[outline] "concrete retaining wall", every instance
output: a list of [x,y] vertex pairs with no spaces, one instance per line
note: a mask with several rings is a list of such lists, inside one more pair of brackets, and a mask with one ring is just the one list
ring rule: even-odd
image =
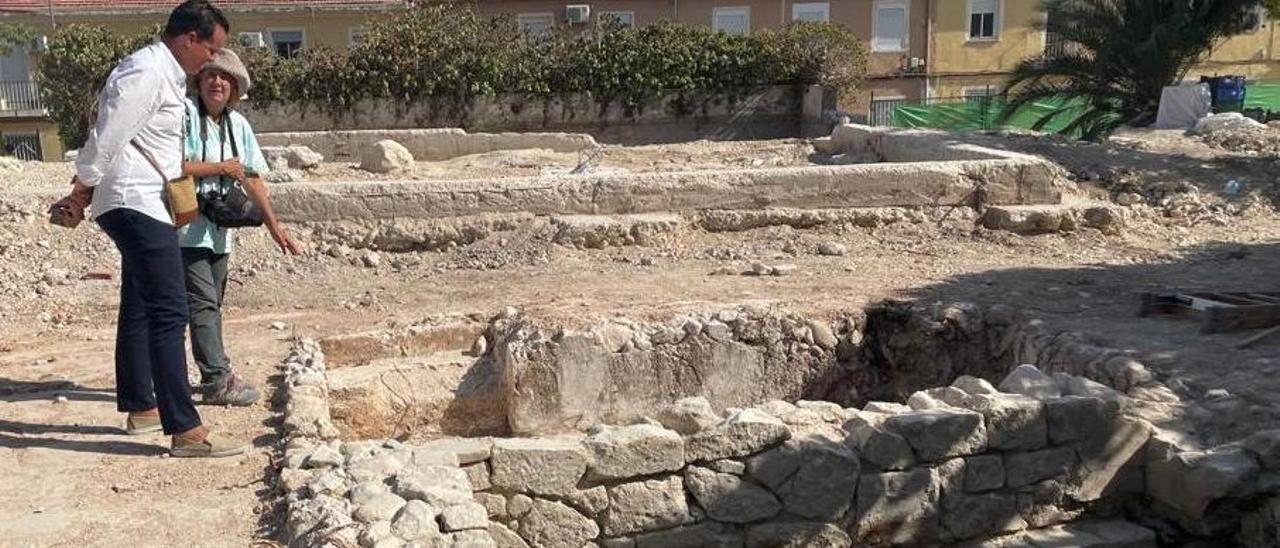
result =
[[518,96],[480,97],[463,106],[447,101],[407,103],[389,100],[365,100],[341,111],[317,104],[295,103],[271,103],[246,105],[243,110],[259,133],[411,129],[441,127],[458,127],[481,132],[536,131],[570,131],[590,134],[602,142],[628,144],[680,142],[702,139],[763,139],[801,136],[810,128],[822,126],[822,109],[834,109],[834,93],[820,88],[807,89],[790,86],[778,86],[726,94],[685,93],[666,96],[637,109],[627,109],[617,104],[604,104],[587,94],[549,98]]
[[344,131],[307,131],[258,134],[261,146],[278,146],[305,145],[332,161],[359,161],[362,149],[381,140],[391,139],[405,146],[417,161],[443,161],[460,156],[504,150],[547,149],[559,152],[577,152],[596,148],[598,144],[590,135],[562,133],[469,133],[459,128],[432,129],[364,130]]

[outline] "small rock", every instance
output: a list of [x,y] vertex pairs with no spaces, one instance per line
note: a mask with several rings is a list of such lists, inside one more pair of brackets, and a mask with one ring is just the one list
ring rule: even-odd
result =
[[1002,381],[999,387],[1002,392],[1018,394],[1042,400],[1061,396],[1061,390],[1058,384],[1054,379],[1043,373],[1033,365],[1025,364],[1017,367]]
[[1231,395],[1227,390],[1219,388],[1211,389],[1205,392],[1205,398],[1211,400],[1215,400],[1229,398]]
[[818,254],[825,256],[844,256],[847,252],[847,247],[842,244],[828,241],[821,243],[818,247]]
[[371,144],[362,152],[360,168],[366,171],[385,174],[404,170],[412,167],[414,163],[414,158],[407,148],[395,141],[387,139]]
[[451,506],[444,509],[440,516],[440,522],[444,530],[449,532],[473,529],[485,529],[488,525],[488,513],[484,506],[478,503],[469,503],[467,504]]
[[54,398],[54,403],[61,404],[69,403],[67,402],[69,401],[67,397],[63,395],[59,395]]
[[796,268],[794,265],[777,265],[773,267],[771,274],[776,277],[786,276],[791,274],[795,272]]
[[381,256],[375,252],[369,252],[361,256],[361,261],[364,266],[368,268],[377,268],[381,263]]
[[274,331],[283,331],[287,329],[287,325],[283,322],[277,322],[270,323],[270,329]]
[[1118,194],[1115,200],[1118,205],[1125,206],[1133,206],[1142,203],[1143,198],[1140,194],[1129,192]]

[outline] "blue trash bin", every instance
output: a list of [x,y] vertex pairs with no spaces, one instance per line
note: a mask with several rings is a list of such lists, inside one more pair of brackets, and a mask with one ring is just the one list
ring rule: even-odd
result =
[[1207,84],[1210,92],[1214,112],[1238,112],[1243,109],[1246,93],[1245,77],[1241,76],[1230,75],[1224,76],[1201,77],[1201,83]]

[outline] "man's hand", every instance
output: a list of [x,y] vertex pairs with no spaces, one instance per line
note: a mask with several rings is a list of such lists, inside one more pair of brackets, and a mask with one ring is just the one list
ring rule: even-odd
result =
[[276,223],[268,226],[268,230],[272,237],[283,253],[287,255],[297,256],[302,254],[301,245],[288,234],[283,227]]
[[85,209],[91,204],[93,189],[80,183],[78,179],[73,176],[72,180],[73,188],[71,193],[52,205],[48,210],[50,223],[72,229],[76,228],[85,218]]

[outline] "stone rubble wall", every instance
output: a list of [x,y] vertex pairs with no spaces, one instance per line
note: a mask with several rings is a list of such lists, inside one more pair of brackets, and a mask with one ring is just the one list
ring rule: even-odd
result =
[[[448,438],[420,445],[339,441],[329,414],[323,354],[316,343],[302,341],[286,363],[288,394],[284,427],[288,437],[282,481],[290,494],[290,537],[305,545],[320,545],[314,530],[354,530],[355,539],[379,537],[400,513],[369,515],[380,502],[394,506],[419,496],[441,535],[484,530],[498,546],[574,546],[785,545],[892,545],[920,538],[952,543],[1120,513],[1165,525],[1163,540],[1231,538],[1242,546],[1273,547],[1280,520],[1280,430],[1264,430],[1237,442],[1203,449],[1142,419],[1151,408],[1176,409],[1180,400],[1143,365],[1119,351],[1090,345],[1079,334],[1047,332],[1004,306],[917,305],[824,323],[750,307],[682,318],[665,326],[612,320],[587,330],[543,332],[510,308],[490,324],[484,338],[487,358],[504,362],[504,393],[513,399],[507,417],[536,438]],[[889,373],[913,378],[914,387],[929,386],[930,375],[950,375],[951,385],[896,396],[903,404],[873,401],[856,410],[789,391],[809,380],[849,374],[850,368],[903,367]],[[461,495],[456,473],[429,467],[433,491],[414,491],[409,476],[417,466],[446,467],[454,463],[440,451],[452,451],[474,494]],[[485,509],[487,522],[473,519],[466,528],[442,522],[445,510],[475,502]],[[901,361],[912,355],[936,360],[947,372],[925,371],[924,362]],[[372,478],[396,497],[370,498],[379,486],[356,487]],[[322,476],[344,496],[323,495],[325,486],[310,484]],[[876,364],[869,345],[883,358],[901,360]],[[1002,378],[998,388],[980,378]],[[573,379],[572,387],[547,381]],[[1026,538],[1056,535],[1049,529]],[[379,470],[381,481],[361,470]]]
[[[624,546],[875,546],[948,543],[1055,525],[1090,515],[1113,515],[1124,501],[1143,493],[1143,449],[1151,428],[1122,414],[1124,396],[1063,376],[1051,379],[1028,365],[1015,371],[998,390],[979,378],[961,377],[954,386],[917,393],[907,405],[874,402],[859,410],[819,401],[777,402],[717,412],[704,398],[685,398],[622,426],[596,425],[583,434],[528,438],[449,438],[417,444],[324,440],[322,436],[290,436],[280,477],[290,503],[288,526],[291,544],[314,546]],[[286,363],[290,399],[285,422],[296,412],[293,391],[323,385],[323,356],[316,344],[303,341]]]
[[286,400],[283,420],[285,447],[278,485],[285,494],[288,509],[285,527],[289,545],[333,548],[422,546],[428,547],[486,548],[495,546],[485,509],[475,499],[468,473],[461,465],[476,456],[467,452],[466,440],[447,446],[409,446],[393,440],[341,442],[329,414],[324,353],[314,340],[298,340],[284,363]]

